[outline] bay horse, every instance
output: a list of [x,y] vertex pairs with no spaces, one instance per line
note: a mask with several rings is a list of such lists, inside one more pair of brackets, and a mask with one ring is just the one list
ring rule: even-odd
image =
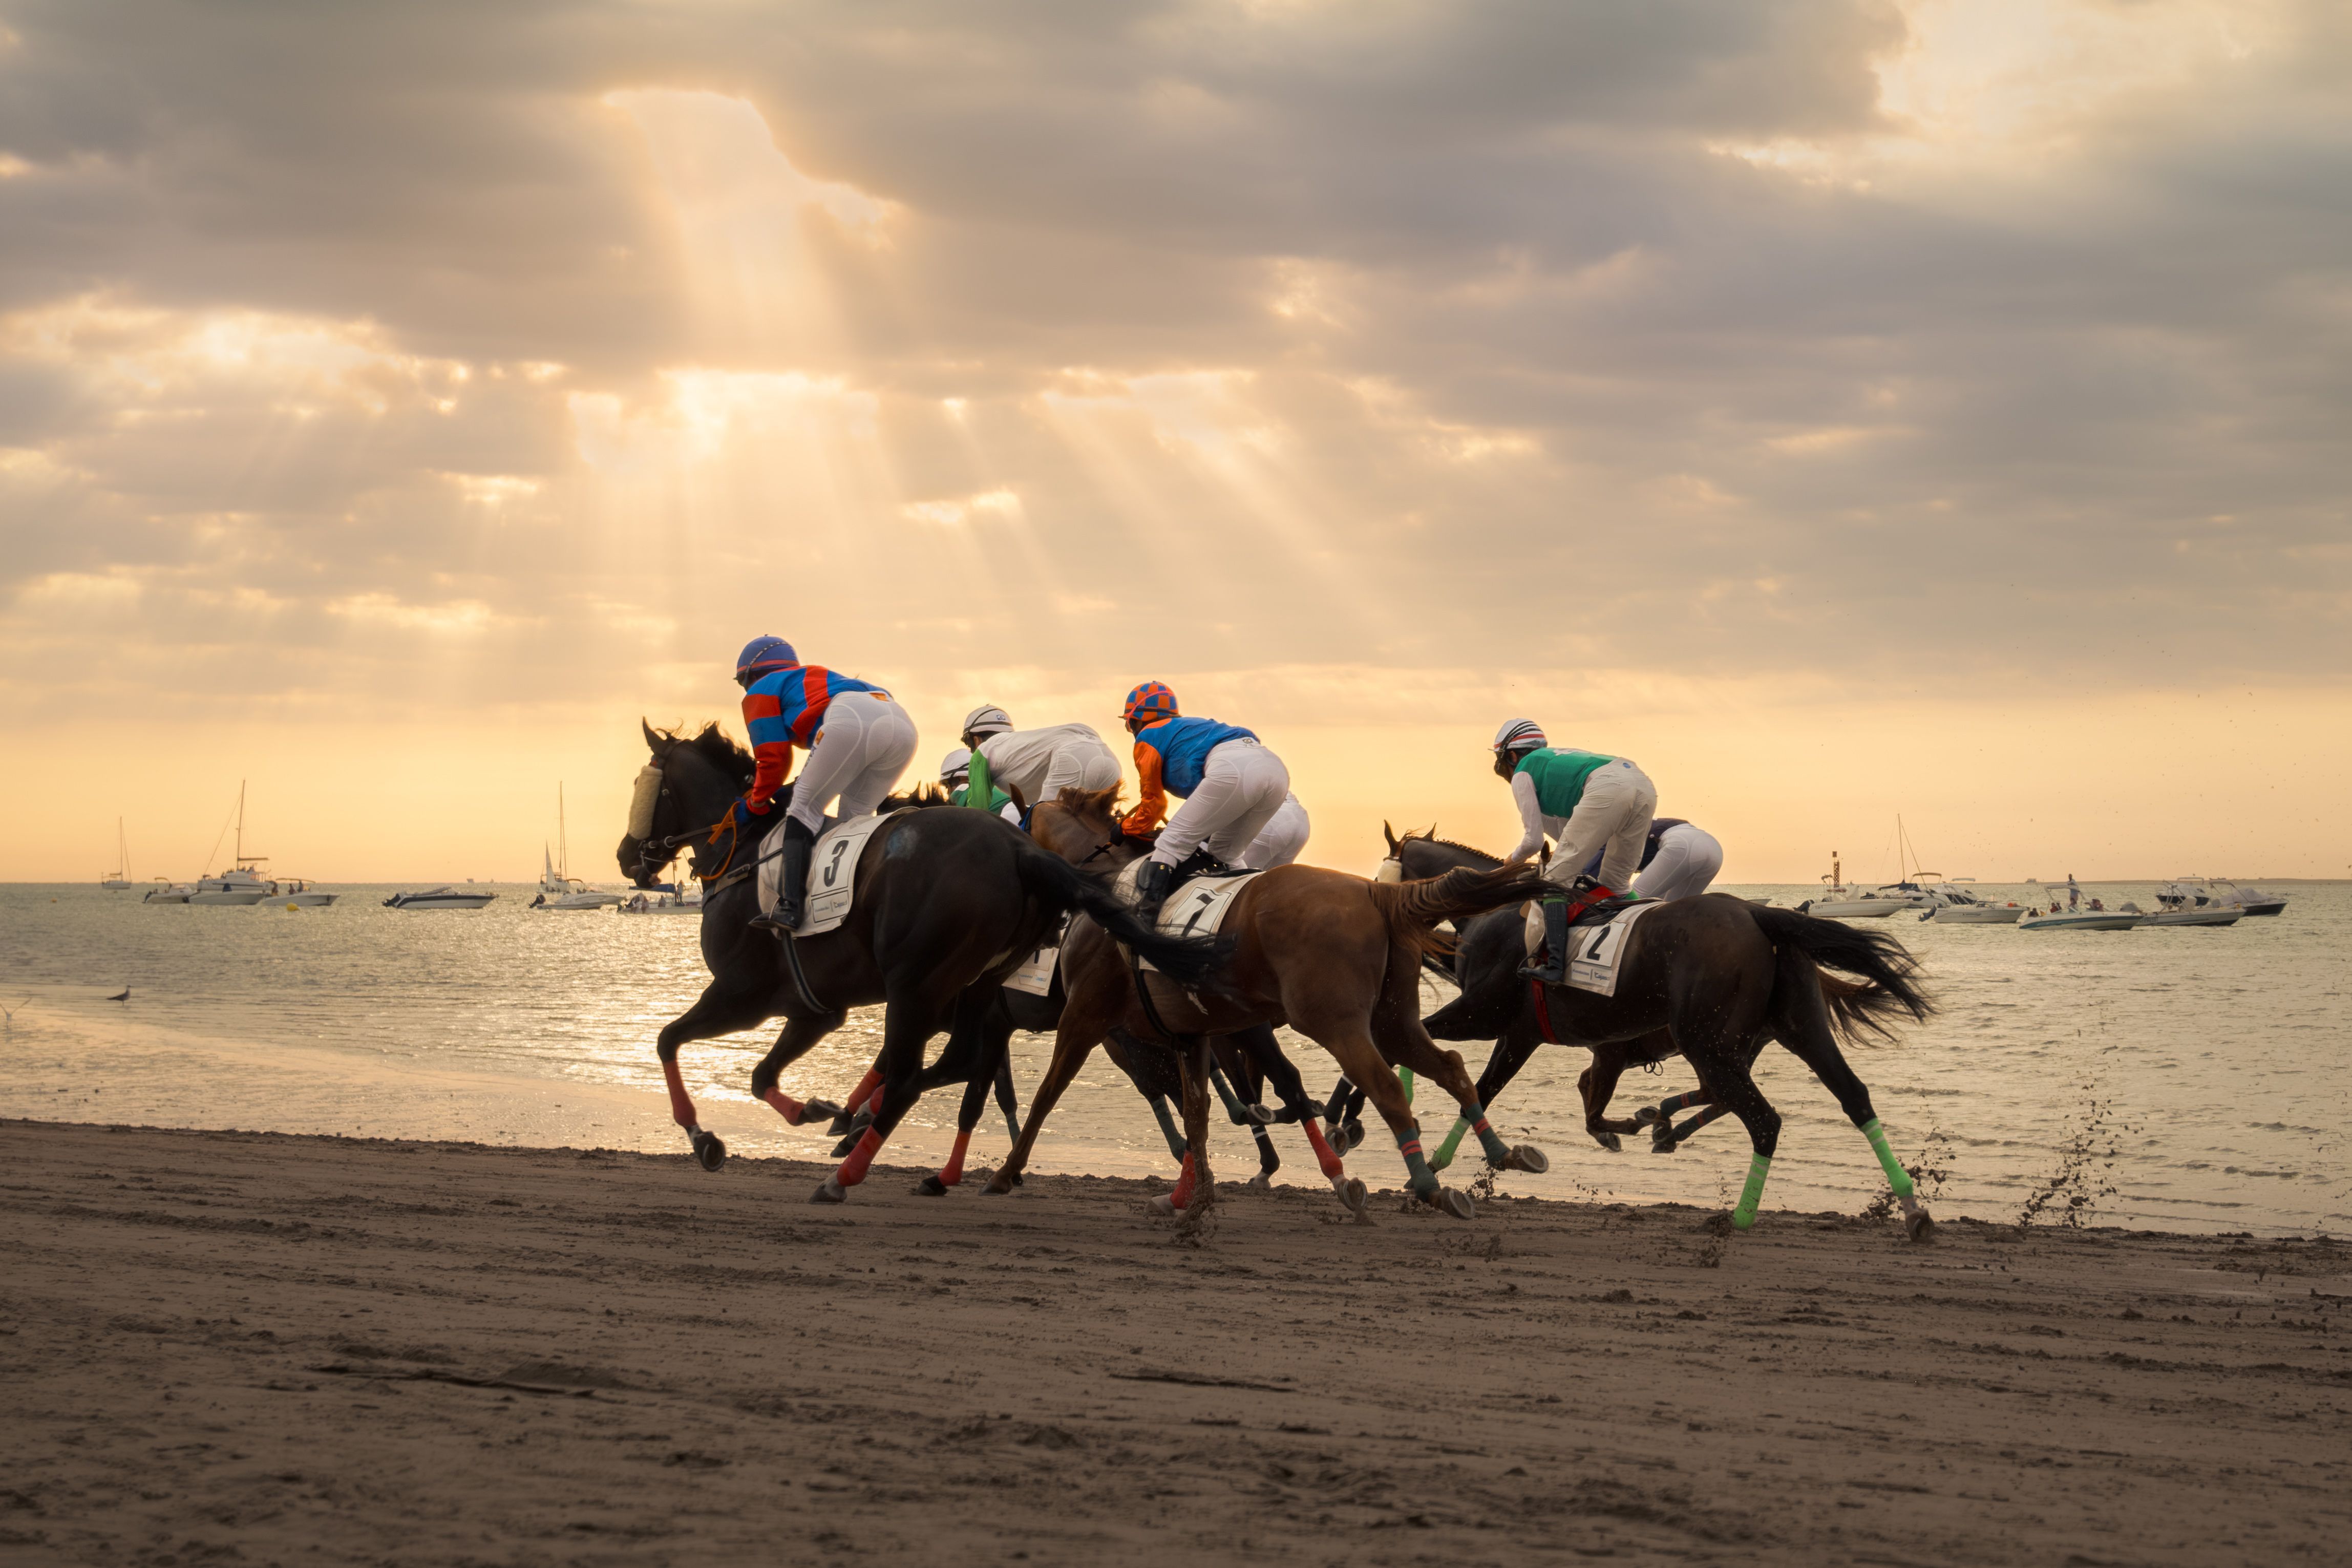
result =
[[797,1126],[809,1110],[778,1089],[779,1072],[841,1025],[852,1005],[886,1005],[875,1121],[812,1200],[839,1204],[866,1176],[874,1157],[926,1085],[994,1068],[967,1061],[923,1072],[923,1050],[968,991],[987,987],[963,1005],[975,1008],[1074,910],[1083,910],[1186,984],[1204,984],[1231,944],[1169,938],[1145,928],[1106,889],[992,813],[945,806],[901,812],[868,837],[855,868],[851,914],[835,931],[782,942],[749,923],[757,910],[756,841],[718,825],[752,776],[752,759],[713,724],[690,740],[642,726],[652,760],[640,773],[618,857],[623,872],[643,887],[691,839],[694,873],[706,886],[699,942],[711,981],[690,1008],[662,1029],[656,1042],[674,1114],[705,1169],[719,1169],[725,1145],[701,1127],[677,1066],[679,1047],[785,1017],[785,1028],[752,1073],[751,1090]]
[[[1625,1066],[1682,1054],[1698,1075],[1701,1094],[1675,1097],[1660,1109],[1710,1104],[1696,1124],[1727,1113],[1738,1117],[1752,1140],[1750,1171],[1730,1221],[1737,1229],[1752,1227],[1781,1121],[1754,1082],[1749,1068],[1765,1043],[1776,1039],[1812,1070],[1870,1143],[1905,1214],[1906,1230],[1916,1240],[1927,1235],[1933,1221],[1916,1203],[1914,1183],[1892,1152],[1864,1087],[1838,1046],[1889,1032],[1886,1021],[1902,1012],[1922,1021],[1935,1010],[1908,952],[1891,936],[1712,892],[1660,905],[1643,917],[1626,942],[1614,996],[1524,979],[1524,920],[1516,910],[1487,916],[1462,930],[1452,967],[1462,994],[1424,1020],[1434,1038],[1494,1038],[1498,1046],[1479,1087],[1505,1084],[1541,1039],[1590,1047],[1594,1064],[1581,1079],[1591,1128]],[[1862,977],[1859,985],[1823,975],[1822,964]],[[1448,846],[1452,855],[1493,859],[1464,846]],[[1391,839],[1400,851],[1430,838]],[[1639,1122],[1601,1125],[1632,1131]]]
[[[1369,1093],[1397,1141],[1413,1195],[1461,1219],[1475,1215],[1468,1194],[1443,1188],[1423,1155],[1417,1124],[1388,1063],[1406,1065],[1452,1091],[1496,1167],[1540,1172],[1549,1163],[1533,1146],[1506,1147],[1487,1125],[1458,1053],[1438,1048],[1420,1025],[1418,980],[1420,954],[1437,943],[1434,922],[1522,901],[1544,887],[1532,868],[1458,872],[1433,882],[1389,885],[1318,868],[1293,864],[1260,874],[1237,893],[1218,938],[1233,944],[1213,993],[1188,986],[1181,977],[1131,970],[1118,934],[1093,920],[1075,923],[1063,946],[1067,994],[1049,1068],[1035,1092],[1021,1137],[987,1190],[1003,1193],[1025,1163],[1046,1116],[1087,1055],[1114,1026],[1176,1046],[1192,1163],[1189,1173],[1190,1215],[1196,1220],[1214,1199],[1206,1151],[1208,1036],[1285,1023],[1322,1045]],[[1143,853],[1141,843],[1125,837],[1112,809],[1117,787],[1097,792],[1068,789],[1032,808],[1032,835],[1069,861],[1115,873]]]

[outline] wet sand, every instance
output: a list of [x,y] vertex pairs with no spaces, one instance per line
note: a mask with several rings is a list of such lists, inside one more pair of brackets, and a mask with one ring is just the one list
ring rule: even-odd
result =
[[1375,1198],[1367,1227],[1315,1191],[1222,1194],[1214,1232],[1195,1247],[1142,1211],[1145,1183],[1038,1176],[1013,1198],[914,1196],[911,1172],[880,1170],[844,1210],[808,1205],[818,1166],[740,1159],[710,1175],[685,1157],[1,1122],[0,1553],[9,1563],[883,1562],[907,1563],[1645,1562],[2115,1564],[2342,1562],[2352,1536],[2352,1247],[2117,1232],[2032,1233],[1946,1216],[1934,1244],[1905,1244],[1891,1225],[1769,1211],[1749,1236],[1717,1237],[1696,1210],[1497,1200],[1466,1226]]

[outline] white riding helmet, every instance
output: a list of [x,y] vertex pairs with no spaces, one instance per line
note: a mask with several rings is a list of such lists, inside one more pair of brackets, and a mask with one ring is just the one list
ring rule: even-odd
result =
[[952,786],[968,781],[972,752],[969,749],[960,746],[948,752],[942,760],[940,769],[940,780],[941,784]]
[[1010,732],[1013,728],[1008,715],[1001,708],[992,705],[982,705],[968,714],[963,721],[961,734],[985,736],[1002,732]]
[[1532,720],[1516,719],[1503,724],[1497,732],[1491,748],[1496,753],[1543,748],[1548,744],[1544,732]]

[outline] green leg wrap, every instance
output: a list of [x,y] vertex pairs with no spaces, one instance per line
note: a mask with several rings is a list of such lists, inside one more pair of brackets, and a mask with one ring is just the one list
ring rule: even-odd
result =
[[1751,1227],[1755,1222],[1757,1209],[1771,1162],[1769,1157],[1758,1153],[1752,1155],[1750,1169],[1740,1199],[1731,1216],[1731,1224],[1737,1229],[1744,1230]]
[[1415,1085],[1415,1076],[1410,1068],[1398,1068],[1396,1071],[1408,1105],[1412,1105]]
[[1429,1162],[1432,1171],[1440,1171],[1450,1165],[1455,1155],[1459,1143],[1471,1125],[1468,1119],[1465,1117],[1457,1120]]
[[1165,1100],[1156,1096],[1150,1102],[1173,1158],[1181,1161],[1187,1152],[1187,1142],[1178,1128]]
[[1898,1198],[1908,1198],[1914,1194],[1915,1187],[1913,1180],[1892,1152],[1880,1121],[1874,1117],[1862,1128],[1885,1172],[1893,1192]]
[[1510,1152],[1491,1127],[1484,1110],[1474,1102],[1464,1110],[1477,1135],[1489,1164],[1497,1168],[1507,1168],[1510,1163]]
[[1423,1155],[1417,1129],[1399,1137],[1398,1142],[1408,1171],[1408,1184],[1413,1192],[1426,1198],[1433,1196],[1439,1189],[1440,1183]]

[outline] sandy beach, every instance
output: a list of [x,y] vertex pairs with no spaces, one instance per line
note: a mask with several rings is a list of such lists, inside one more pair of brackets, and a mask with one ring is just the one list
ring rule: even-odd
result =
[[656,1563],[740,1554],[756,1562],[1507,1563],[1596,1559],[1781,1563],[2122,1564],[2341,1561],[2352,1520],[2352,1250],[2339,1245],[2109,1232],[2032,1233],[1948,1216],[1927,1247],[1870,1221],[1769,1211],[1751,1235],[1720,1237],[1697,1210],[1495,1200],[1466,1226],[1375,1200],[1368,1226],[1311,1191],[1227,1194],[1202,1246],[1143,1213],[1147,1183],[1041,1175],[1012,1198],[915,1196],[911,1172],[880,1171],[843,1211],[809,1206],[815,1165],[739,1159],[715,1175],[671,1156],[0,1122],[6,1195],[0,1338],[9,1414],[0,1436],[0,1541],[9,1563]]

